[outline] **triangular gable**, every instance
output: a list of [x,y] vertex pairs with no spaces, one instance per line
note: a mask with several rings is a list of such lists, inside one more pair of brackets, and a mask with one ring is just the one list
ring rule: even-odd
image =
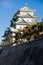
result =
[[15,23],[18,24],[29,24],[27,22],[22,19],[17,22]]

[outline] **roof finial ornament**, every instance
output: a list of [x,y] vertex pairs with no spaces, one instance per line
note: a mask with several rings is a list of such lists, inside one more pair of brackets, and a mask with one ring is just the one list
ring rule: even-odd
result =
[[27,7],[27,3],[25,3],[26,8]]

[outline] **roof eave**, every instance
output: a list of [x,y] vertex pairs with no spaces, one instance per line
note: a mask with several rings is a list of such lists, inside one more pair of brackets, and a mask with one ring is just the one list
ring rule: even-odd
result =
[[19,9],[20,12],[36,12],[36,10],[26,10],[28,11]]

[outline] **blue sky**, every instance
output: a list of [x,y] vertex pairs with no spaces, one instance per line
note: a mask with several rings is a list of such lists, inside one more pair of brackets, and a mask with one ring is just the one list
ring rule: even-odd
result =
[[25,5],[26,2],[30,8],[34,10],[36,10],[36,14],[35,15],[39,16],[39,19],[37,20],[41,21],[43,17],[43,0],[0,0],[0,42],[2,38],[1,36],[3,36],[4,32],[6,29],[7,28],[10,26],[10,21],[15,13],[16,13],[17,10]]

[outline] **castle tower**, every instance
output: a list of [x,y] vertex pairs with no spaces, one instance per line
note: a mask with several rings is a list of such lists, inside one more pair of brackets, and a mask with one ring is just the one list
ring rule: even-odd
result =
[[15,41],[15,33],[19,30],[17,29],[21,30],[25,29],[23,28],[29,25],[32,25],[37,23],[37,18],[39,17],[34,15],[35,11],[35,10],[30,9],[27,5],[27,3],[25,6],[19,9],[18,10],[16,14],[14,14],[13,18],[12,18],[10,27],[6,30],[8,31],[5,31],[4,37],[5,39],[3,40],[8,41],[10,41],[8,39],[12,40],[11,39],[13,40],[10,42],[14,43]]
[[13,17],[12,21],[11,21],[13,25],[10,26],[15,26],[16,29],[22,29],[28,25],[35,24],[37,23],[37,20],[38,16],[34,16],[35,10],[30,9],[27,5],[27,3],[24,7],[20,8],[17,12]]

